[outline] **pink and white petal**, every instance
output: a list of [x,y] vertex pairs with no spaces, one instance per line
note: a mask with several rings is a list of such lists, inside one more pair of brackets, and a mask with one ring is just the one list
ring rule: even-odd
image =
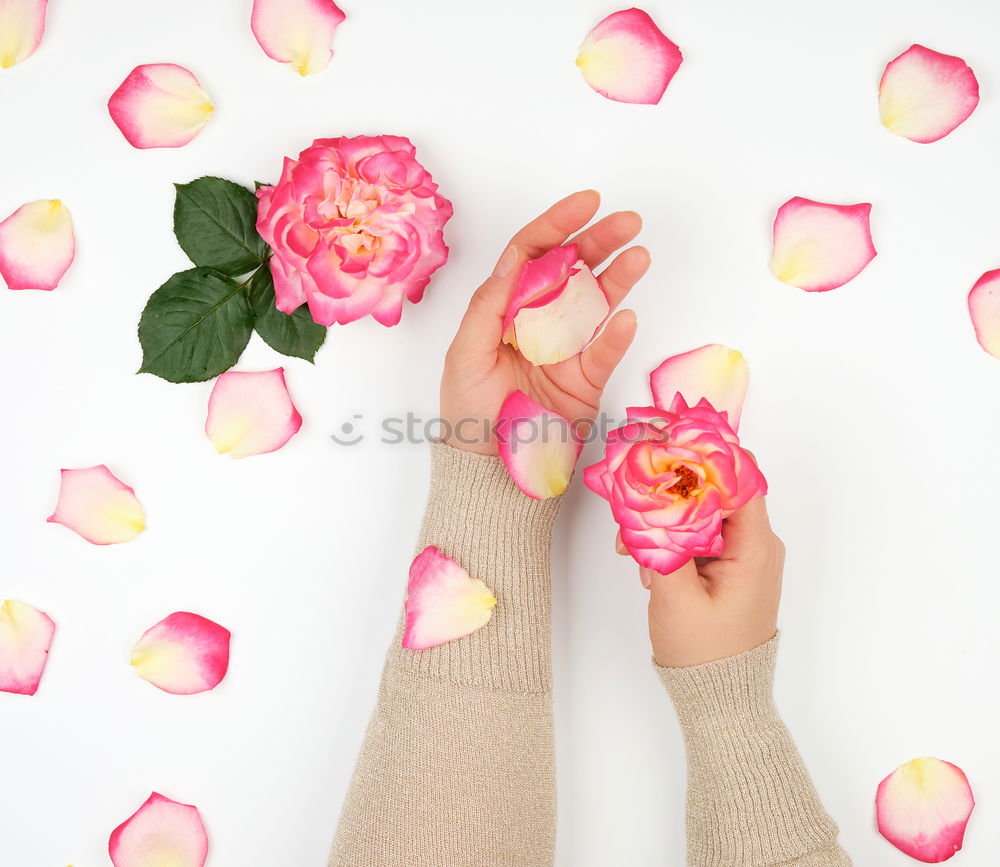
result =
[[220,454],[229,454],[233,459],[272,452],[284,446],[301,427],[302,419],[292,402],[286,386],[283,367],[274,370],[259,372],[244,372],[232,371],[221,374],[217,379],[210,397],[205,430],[208,437]]
[[154,792],[134,814],[111,833],[108,852],[115,867],[203,867],[207,858],[209,846],[207,833],[197,807],[180,803]]
[[71,214],[60,200],[40,200],[23,205],[0,224],[0,273],[10,290],[34,289],[47,291],[55,289],[73,261],[75,254],[75,238]]
[[690,406],[696,405],[700,399],[706,399],[718,412],[725,412],[732,429],[737,430],[749,382],[748,366],[741,352],[718,344],[711,344],[697,349],[668,358],[651,373],[650,382],[655,405],[667,410],[680,392]]
[[1000,358],[1000,268],[983,274],[973,287],[968,296],[968,306],[977,339],[984,350],[994,356]]
[[88,468],[61,470],[61,486],[56,508],[47,521],[62,524],[97,546],[131,541],[145,529],[145,512],[135,495],[134,490],[116,478],[104,464]]
[[953,764],[930,756],[913,760],[898,768],[880,783],[876,797],[876,816],[879,832],[899,850],[922,863],[939,863],[949,859],[962,848],[965,830],[975,804],[972,791],[964,772]]
[[10,68],[33,54],[39,45],[44,34],[46,9],[48,0],[0,0],[0,68]]
[[190,695],[214,689],[222,680],[228,670],[231,634],[229,630],[202,616],[187,612],[175,612],[146,631],[132,648],[130,663],[141,677],[165,692],[178,695]]
[[47,659],[56,625],[48,615],[23,602],[7,599],[0,607],[0,691],[25,695],[34,695],[37,690]]
[[879,84],[879,109],[881,121],[891,132],[919,143],[935,142],[948,135],[970,116],[979,103],[979,84],[973,71],[962,58],[939,53],[916,43],[888,64]]
[[214,105],[196,77],[186,68],[173,64],[149,64],[136,67],[112,95],[108,103],[109,112],[114,122],[131,145],[139,149],[180,147],[192,141],[212,116]]
[[255,37],[267,56],[279,62],[289,63],[295,71],[304,76],[320,71],[326,66],[333,54],[331,47],[336,29],[346,18],[345,13],[331,0],[254,0],[251,21],[251,27]]
[[529,260],[522,269],[514,292],[508,304],[503,325],[504,340],[517,348],[513,332],[514,319],[523,307],[538,306],[548,302],[563,289],[570,275],[574,263],[578,261],[578,248],[576,244],[569,244],[564,246],[553,248],[538,258]]
[[633,8],[616,12],[601,21],[588,35],[581,47],[576,62],[589,86],[607,98],[624,103],[657,104],[683,60],[679,47],[665,36],[646,12]]
[[567,418],[556,412],[547,409],[517,390],[508,396],[501,407],[496,426],[499,453],[512,479],[520,490],[533,499],[543,500],[561,495],[567,488],[582,447],[582,443]]
[[827,291],[843,285],[858,275],[876,255],[870,229],[870,203],[843,206],[818,202],[795,196],[779,208],[774,224],[771,271],[783,282],[808,291]]
[[563,290],[542,306],[525,306],[516,314],[513,325],[517,349],[533,365],[555,364],[579,354],[591,341],[610,311],[610,306],[603,290],[593,273],[580,259],[575,264]]
[[411,650],[424,650],[468,635],[483,627],[490,619],[496,600],[489,588],[480,580],[471,578],[466,570],[434,546],[428,546],[413,561],[410,568],[405,611],[405,627],[401,642],[403,648]]

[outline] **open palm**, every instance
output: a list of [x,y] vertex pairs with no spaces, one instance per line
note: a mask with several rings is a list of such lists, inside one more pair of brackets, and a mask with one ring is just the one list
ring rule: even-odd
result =
[[[597,339],[580,354],[555,365],[534,366],[502,340],[503,318],[524,263],[567,241],[593,218],[601,201],[597,191],[582,191],[566,197],[519,231],[511,240],[490,278],[475,292],[447,355],[441,389],[441,413],[446,425],[445,438],[456,447],[484,454],[497,455],[496,443],[489,433],[503,402],[510,393],[518,389],[542,405],[575,421],[595,419],[603,388],[630,345],[637,327],[634,312],[622,309],[613,316]],[[579,254],[589,267],[596,268],[617,250],[635,238],[641,228],[641,218],[635,212],[616,212],[602,219],[572,238],[579,248]],[[613,310],[649,267],[649,254],[643,247],[631,247],[618,255],[598,277]]]

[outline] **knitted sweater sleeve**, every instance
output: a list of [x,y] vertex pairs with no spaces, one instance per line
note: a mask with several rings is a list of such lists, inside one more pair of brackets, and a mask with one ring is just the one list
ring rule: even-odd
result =
[[488,585],[498,600],[489,624],[472,635],[422,652],[400,647],[402,621],[386,658],[378,698],[343,809],[329,860],[330,867],[538,867],[554,863],[555,799],[550,657],[550,545],[559,500],[534,501],[514,487],[501,461],[437,444],[432,446],[432,485],[416,551],[433,544]]
[[837,827],[824,810],[800,756],[773,703],[772,688],[778,636],[761,646],[733,657],[689,668],[654,667],[672,697],[681,726],[687,755],[687,834],[688,864],[692,867],[791,867],[848,867],[852,862],[837,843]]

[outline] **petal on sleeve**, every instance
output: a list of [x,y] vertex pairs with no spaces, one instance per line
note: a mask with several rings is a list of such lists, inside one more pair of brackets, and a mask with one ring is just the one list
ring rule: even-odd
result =
[[401,642],[404,649],[424,650],[468,635],[487,625],[497,600],[487,586],[480,580],[471,578],[465,569],[434,546],[428,546],[413,561],[410,568],[405,609],[405,627]]

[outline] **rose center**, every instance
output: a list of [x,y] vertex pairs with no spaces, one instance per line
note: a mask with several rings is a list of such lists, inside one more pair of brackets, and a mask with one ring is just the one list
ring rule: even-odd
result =
[[700,481],[699,476],[687,466],[682,465],[673,469],[673,471],[678,478],[675,482],[668,490],[672,493],[682,498],[688,498],[695,489],[699,487]]

